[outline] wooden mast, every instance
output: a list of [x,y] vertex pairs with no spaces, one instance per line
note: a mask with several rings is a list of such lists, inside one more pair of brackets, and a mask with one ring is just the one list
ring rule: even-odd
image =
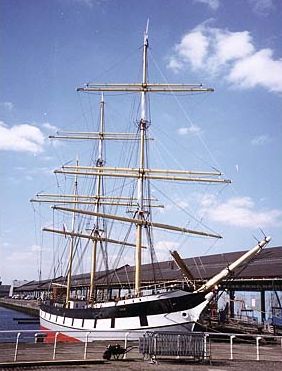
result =
[[[70,242],[69,255],[68,271],[67,278],[67,284],[66,303],[66,307],[69,308],[70,300],[71,287],[72,279],[72,267],[73,263],[74,249],[75,237],[71,236]],[[72,224],[71,229],[74,234],[75,231],[75,225],[76,215],[75,208],[72,215]],[[74,200],[76,200],[76,197],[78,193],[77,184],[77,176],[75,176],[74,187]],[[77,167],[78,165],[78,159],[77,161]]]
[[[95,299],[95,293],[94,295],[95,287],[95,276],[96,272],[97,254],[97,249],[98,239],[94,239],[93,242],[92,258],[91,265],[90,289],[89,296],[89,302],[92,303]],[[95,212],[99,214],[100,208],[100,200],[102,184],[102,176],[100,172],[97,177],[97,181],[96,192],[97,202],[95,205]],[[96,166],[100,168],[104,166],[104,160],[103,155],[104,145],[103,136],[101,135],[99,139],[99,145],[98,158],[96,162]],[[100,125],[99,132],[102,133],[104,132],[104,99],[102,94],[100,105]],[[100,237],[99,217],[97,214],[96,219],[94,234],[95,236]]]

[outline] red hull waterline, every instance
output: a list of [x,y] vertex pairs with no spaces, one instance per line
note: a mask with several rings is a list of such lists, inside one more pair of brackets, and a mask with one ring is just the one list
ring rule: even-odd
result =
[[66,335],[60,332],[56,333],[55,331],[51,331],[48,329],[40,325],[40,331],[45,334],[44,339],[44,343],[54,343],[55,341],[56,334],[58,334],[57,337],[57,341],[62,342],[70,342],[68,343],[80,342],[79,340],[75,338],[68,335]]

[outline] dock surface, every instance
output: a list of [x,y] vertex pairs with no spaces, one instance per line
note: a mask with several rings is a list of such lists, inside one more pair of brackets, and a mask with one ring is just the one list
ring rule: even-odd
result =
[[229,360],[230,352],[229,343],[225,342],[210,343],[210,357],[202,362],[174,357],[168,358],[162,357],[158,357],[154,363],[149,359],[144,359],[138,348],[138,341],[130,344],[136,347],[126,355],[126,359],[121,358],[117,360],[112,359],[108,361],[103,360],[103,354],[109,342],[101,341],[96,341],[87,345],[87,352],[85,352],[85,343],[68,343],[58,342],[54,356],[54,344],[36,343],[37,344],[28,343],[19,343],[17,351],[16,361],[14,363],[15,351],[15,343],[0,343],[0,370],[6,370],[13,368],[30,370],[34,369],[63,370],[91,369],[108,370],[163,370],[214,370],[218,371],[229,370],[255,370],[259,371],[272,370],[282,370],[282,351],[280,343],[262,345],[260,348],[260,361],[255,360],[257,356],[255,344],[251,343],[235,344],[233,351],[233,360]]

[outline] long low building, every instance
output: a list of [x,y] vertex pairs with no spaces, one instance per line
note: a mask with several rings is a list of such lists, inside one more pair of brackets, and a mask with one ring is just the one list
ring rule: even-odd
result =
[[[221,289],[226,289],[232,291],[282,291],[282,246],[267,248],[258,255],[247,266],[241,267],[227,280],[224,280],[221,285]],[[98,272],[96,276],[96,297],[107,295],[108,298],[121,297],[133,287],[135,267],[127,265],[113,270]],[[237,252],[225,253],[213,255],[189,258],[184,260],[194,279],[194,284],[199,285],[205,282],[241,256],[246,251],[239,251]],[[142,273],[142,286],[152,287],[156,284],[163,282],[174,284],[184,282],[184,277],[175,262],[171,260],[152,264],[147,264],[143,266]],[[66,280],[64,277],[57,277],[53,279],[48,279],[41,281],[31,281],[15,289],[14,293],[23,296],[28,295],[35,298],[43,297],[50,290],[51,285],[58,286],[64,285]],[[87,273],[73,276],[72,283],[72,295],[78,297],[86,297],[89,290],[90,274]]]

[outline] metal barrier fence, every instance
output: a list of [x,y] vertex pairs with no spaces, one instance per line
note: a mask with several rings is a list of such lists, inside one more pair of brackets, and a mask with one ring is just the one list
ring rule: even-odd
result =
[[[195,333],[179,334],[164,332],[149,332],[140,338],[139,342],[131,340],[131,332],[126,333],[123,340],[119,341],[111,340],[103,341],[91,339],[91,331],[83,333],[81,338],[81,342],[71,343],[66,343],[59,338],[60,333],[53,333],[53,339],[51,343],[45,343],[41,333],[37,331],[27,330],[22,332],[12,331],[0,331],[0,364],[6,362],[75,359],[80,360],[97,359],[101,359],[106,348],[110,344],[114,344],[118,343],[125,349],[134,346],[134,350],[124,354],[122,358],[141,359],[147,356],[150,357],[190,358],[202,360],[220,360],[277,361],[282,362],[282,336],[211,333]],[[73,337],[77,337],[74,331],[68,331],[67,334],[72,333]]]
[[149,357],[152,359],[158,356],[175,357],[179,358],[182,357],[203,360],[208,357],[206,342],[206,337],[204,333],[184,333],[162,332],[148,332],[143,335],[139,340],[139,352],[145,357]]

